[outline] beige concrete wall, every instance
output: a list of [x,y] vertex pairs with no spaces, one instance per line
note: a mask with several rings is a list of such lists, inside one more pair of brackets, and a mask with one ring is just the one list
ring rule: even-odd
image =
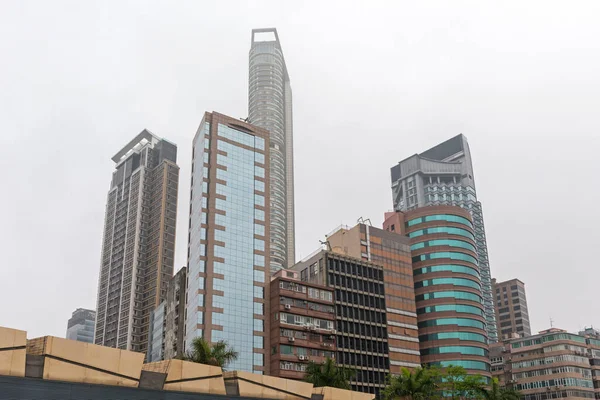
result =
[[[23,377],[25,376],[26,347],[26,332],[24,331],[8,328],[0,327],[0,375],[5,375]],[[10,350],[12,348],[19,348]]]
[[43,379],[98,384],[137,387],[144,359],[144,354],[54,337],[48,336],[28,341],[28,353],[45,355]]
[[341,389],[330,387],[317,387],[313,389],[313,394],[320,394],[324,396],[323,400],[336,400],[340,399],[345,400],[374,400],[374,394],[364,393],[348,390]]
[[224,372],[225,381],[235,381],[239,389],[239,395],[244,396],[270,399],[293,400],[299,400],[310,399],[312,393],[313,385],[309,383],[293,380],[267,376],[238,371]]
[[[169,390],[226,395],[222,369],[220,367],[201,364],[185,361],[172,359],[174,360],[170,360],[144,364],[143,369],[149,371],[166,373],[167,375],[163,389]],[[206,380],[207,376],[215,376]],[[186,381],[178,382],[182,380]]]

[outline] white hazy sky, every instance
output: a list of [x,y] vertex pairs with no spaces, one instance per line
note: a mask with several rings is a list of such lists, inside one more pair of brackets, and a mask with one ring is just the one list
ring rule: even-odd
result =
[[341,223],[354,224],[358,217],[370,218],[377,227],[392,206],[389,170],[398,161],[460,133],[467,135],[473,156],[478,195],[483,204],[492,275],[501,280],[517,277],[525,282],[533,331],[548,328],[550,316],[556,326],[573,331],[593,324],[600,327],[599,291],[600,267],[594,252],[600,238],[598,155],[600,148],[600,1],[362,1],[5,1],[0,2],[0,162],[3,218],[0,233],[0,325],[29,330],[29,337],[65,334],[67,320],[75,307],[95,308],[105,201],[113,167],[110,157],[144,127],[178,144],[181,170],[176,269],[185,264],[192,137],[204,111],[218,111],[238,118],[247,116],[247,62],[251,28],[278,27],[293,88],[298,258],[314,251],[325,234]]

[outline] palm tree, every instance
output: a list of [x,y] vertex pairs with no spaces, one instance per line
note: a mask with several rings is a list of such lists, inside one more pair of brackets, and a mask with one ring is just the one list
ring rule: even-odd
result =
[[349,381],[355,376],[355,371],[351,369],[339,366],[336,363],[333,359],[327,358],[325,362],[321,364],[318,364],[314,362],[309,363],[306,369],[305,381],[311,383],[316,387],[322,387],[326,386],[343,389],[350,389]]
[[212,345],[202,337],[196,337],[192,342],[191,348],[183,358],[184,360],[202,364],[206,364],[216,366],[223,368],[238,358],[238,353],[228,345],[226,341],[219,341],[213,345]]
[[493,378],[491,385],[489,389],[483,388],[479,388],[478,391],[485,400],[520,400],[520,394],[516,391],[512,389],[508,389],[500,387],[499,383],[497,378]]
[[388,383],[383,392],[384,399],[389,400],[403,399],[408,400],[420,400],[433,398],[437,388],[435,378],[429,370],[421,368],[416,368],[413,372],[406,368],[402,368],[401,374],[396,376],[390,376]]

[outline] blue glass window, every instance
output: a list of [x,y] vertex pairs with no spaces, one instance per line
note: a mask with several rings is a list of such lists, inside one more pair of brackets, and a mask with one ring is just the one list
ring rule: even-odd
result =
[[260,221],[265,221],[265,214],[263,210],[255,209],[254,211],[254,215],[255,219],[259,220]]
[[414,276],[427,273],[447,271],[472,275],[479,278],[480,276],[479,272],[474,268],[461,265],[434,265],[436,266],[422,267],[424,268],[415,269],[413,272]]
[[417,288],[435,285],[444,285],[449,284],[453,285],[470,287],[476,289],[480,289],[481,287],[479,283],[469,279],[459,278],[436,278],[417,282],[415,282],[414,287]]
[[465,241],[449,239],[440,239],[438,240],[432,240],[416,243],[410,246],[411,251],[423,248],[434,246],[446,246],[457,247],[470,250],[476,253],[476,249],[474,245]]
[[488,350],[479,347],[469,346],[441,346],[431,348],[421,349],[421,355],[443,354],[454,353],[458,353],[466,355],[475,355],[484,357],[488,357]]
[[254,331],[264,332],[264,321],[261,319],[254,319]]
[[264,236],[265,234],[265,226],[260,224],[255,224],[254,227],[254,233],[257,235]]
[[490,364],[485,362],[480,361],[458,360],[449,360],[445,361],[430,363],[430,365],[441,366],[439,367],[445,368],[451,366],[461,366],[466,369],[481,370],[486,371],[490,371]]
[[265,185],[263,181],[255,180],[255,190],[263,192],[265,192]]
[[487,337],[481,334],[466,332],[439,332],[441,333],[436,333],[418,336],[420,342],[430,341],[434,341],[448,339],[457,339],[467,341],[475,341],[487,344],[488,342]]
[[485,329],[485,324],[480,321],[468,318],[438,318],[440,319],[435,319],[418,322],[418,327],[422,328],[434,326],[455,325],[463,327],[470,327],[482,329]]
[[264,196],[256,194],[255,195],[255,205],[264,206],[265,204],[265,200]]
[[255,155],[255,161],[259,163],[263,164],[265,163],[265,159],[264,154],[256,152]]
[[265,259],[263,255],[254,254],[254,265],[261,267],[264,267],[265,265]]
[[253,347],[257,349],[264,349],[264,337],[262,336],[254,336],[254,340]]
[[263,303],[259,303],[255,302],[254,305],[254,314],[264,315],[264,305]]
[[254,270],[254,281],[264,283],[265,279],[265,272],[263,271],[258,270]]
[[256,239],[254,239],[254,248],[255,250],[264,251],[265,249],[265,244],[264,240]]
[[415,296],[417,301],[440,298],[454,298],[464,300],[469,300],[477,302],[483,304],[483,300],[481,296],[473,293],[461,291],[440,291],[438,292],[432,292],[419,295]]
[[468,226],[472,228],[473,226],[471,222],[467,219],[463,217],[454,215],[444,214],[438,215],[431,215],[414,219],[408,221],[408,226],[411,226],[425,222],[436,221],[442,221],[453,222],[463,224]]
[[421,254],[423,255],[413,256],[412,259],[413,263],[416,262],[428,260],[433,259],[442,259],[446,258],[456,260],[460,260],[470,262],[478,266],[478,260],[472,256],[463,253],[451,252],[433,252],[435,253]]
[[442,305],[429,306],[417,309],[417,314],[422,314],[434,312],[454,311],[460,313],[467,313],[474,314],[480,316],[484,316],[483,310],[477,307],[468,305],[452,304]]
[[265,177],[265,172],[264,168],[259,166],[255,166],[254,170],[255,172],[255,176],[257,176],[263,178]]

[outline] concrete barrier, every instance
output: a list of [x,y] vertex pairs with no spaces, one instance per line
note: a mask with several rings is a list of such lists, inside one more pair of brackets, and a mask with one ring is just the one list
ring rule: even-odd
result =
[[0,375],[23,377],[25,376],[26,354],[26,332],[19,330],[2,327],[0,327]]

